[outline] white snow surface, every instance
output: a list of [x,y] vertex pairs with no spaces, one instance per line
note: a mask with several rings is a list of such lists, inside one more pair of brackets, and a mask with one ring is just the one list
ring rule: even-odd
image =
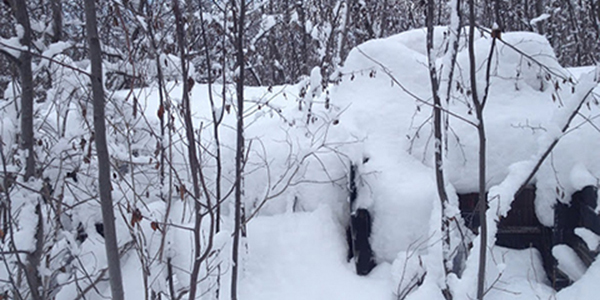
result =
[[561,291],[556,294],[556,299],[559,300],[581,299],[590,300],[597,299],[600,292],[600,287],[597,283],[600,276],[600,261],[596,259],[582,277],[571,286]]
[[551,15],[546,13],[541,14],[541,15],[530,20],[529,24],[533,26],[535,25],[539,22],[543,21],[551,17]]
[[590,230],[586,228],[582,227],[578,227],[580,228],[575,228],[574,233],[578,236],[585,242],[589,250],[596,250],[600,244],[600,236],[599,236]]
[[558,262],[558,268],[566,274],[571,280],[576,281],[580,279],[585,273],[587,269],[584,264],[573,249],[566,245],[557,245],[552,248],[552,253]]
[[249,230],[247,263],[244,267],[244,280],[240,291],[243,298],[251,300],[278,299],[386,299],[390,299],[390,269],[388,264],[379,265],[368,277],[356,276],[354,266],[346,261],[346,247],[343,228],[333,220],[329,207],[320,207],[314,212],[287,214],[260,218],[250,224]]

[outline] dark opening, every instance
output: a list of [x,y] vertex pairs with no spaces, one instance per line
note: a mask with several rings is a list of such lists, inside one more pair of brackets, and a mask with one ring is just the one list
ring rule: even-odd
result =
[[102,223],[95,223],[95,228],[97,233],[103,237],[104,237],[104,228]]
[[467,194],[458,194],[459,200],[459,208],[461,212],[461,216],[465,222],[465,226],[470,229],[477,234],[480,223],[479,212],[477,206],[479,195],[478,193],[469,193]]
[[355,257],[356,271],[358,275],[367,275],[376,265],[373,259],[373,253],[369,241],[371,230],[371,217],[369,212],[365,209],[358,209],[351,217],[351,223],[347,231],[347,238],[349,238],[349,258]]
[[348,197],[350,209],[350,219],[349,224],[346,230],[346,237],[348,245],[348,254],[347,258],[349,261],[354,258],[357,275],[367,275],[376,265],[373,258],[373,253],[369,241],[371,230],[372,221],[371,216],[368,210],[364,208],[356,208],[355,203],[358,193],[356,182],[357,176],[357,169],[356,165],[351,165],[348,184],[349,193]]
[[[535,202],[536,190],[535,186],[530,186],[515,196],[515,198],[511,205],[511,209],[506,217],[502,218],[499,223],[496,235],[496,245],[514,249],[520,249],[535,248],[540,252],[545,270],[550,280],[554,283],[556,278],[555,274],[555,261],[551,252],[553,244],[553,230],[542,225],[539,221],[535,212]],[[473,231],[477,232],[480,225],[478,201],[478,193],[467,194],[459,195],[459,206],[461,210],[461,215],[465,221],[465,225]]]

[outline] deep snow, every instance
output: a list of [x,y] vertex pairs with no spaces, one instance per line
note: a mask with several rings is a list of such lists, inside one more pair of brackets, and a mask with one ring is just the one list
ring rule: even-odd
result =
[[[250,216],[261,206],[260,214],[249,222],[243,247],[240,299],[394,299],[404,274],[426,274],[424,284],[406,298],[411,300],[440,299],[441,267],[438,225],[440,211],[434,179],[430,107],[422,103],[431,101],[425,46],[425,30],[417,29],[384,39],[370,41],[353,49],[337,75],[340,82],[322,91],[318,70],[313,70],[310,77],[296,85],[247,88],[246,138],[249,142],[249,156],[245,172],[245,208]],[[564,69],[559,66],[548,42],[541,36],[530,33],[505,33],[494,54],[489,98],[484,112],[488,141],[488,189],[509,190],[507,178],[523,171],[557,133],[561,118],[570,111],[580,86],[575,85],[582,74],[593,72],[593,68]],[[596,100],[589,98],[573,125],[534,178],[537,189],[536,212],[544,225],[553,225],[552,205],[557,201],[568,202],[570,194],[588,184],[597,184],[600,177],[600,134],[597,129],[599,111]],[[596,261],[584,275],[579,267],[574,269],[576,284],[556,294],[548,285],[537,250],[513,250],[492,246],[488,264],[488,286],[493,285],[485,299],[594,299],[599,292],[600,265]],[[348,221],[346,176],[351,163],[357,164],[360,175],[358,206],[371,210],[374,222],[371,242],[379,266],[366,277],[355,276],[353,264],[346,261],[345,227]],[[450,116],[447,150],[444,168],[449,191],[463,193],[477,191],[477,133],[474,126]],[[165,219],[165,207],[158,197],[161,188],[148,175],[135,178],[136,186],[149,194],[143,206],[124,183],[112,192],[122,211],[131,203],[139,206],[145,218],[134,233],[144,237],[146,255],[154,257],[160,245],[159,232],[150,229],[150,221]],[[70,246],[89,274],[96,274],[105,264],[101,237],[91,230],[100,217],[96,202],[76,206],[73,213],[74,221],[82,221],[90,236],[79,246]],[[208,178],[214,178],[215,165],[210,153],[215,147],[212,131],[211,110],[207,100],[208,86],[197,84],[191,93],[194,125],[202,128],[201,141],[206,147],[201,159]],[[109,151],[116,162],[134,160],[138,169],[149,166],[156,143],[151,134],[139,129],[129,135],[136,141],[132,146],[114,132]],[[221,85],[213,85],[217,111],[225,116],[221,134],[224,168],[224,191],[233,184],[235,107],[228,111],[223,107],[232,105],[233,91],[229,86],[226,102],[221,103]],[[462,40],[455,80],[451,83],[453,94],[446,108],[465,119],[476,123],[472,107],[468,103],[468,59]],[[175,284],[179,287],[186,286],[191,262],[192,240],[189,231],[172,229],[166,247],[176,269]],[[131,252],[122,259],[127,299],[143,299],[142,265],[138,253]],[[230,206],[226,203],[223,210],[226,219],[216,247],[223,250],[213,258],[223,274],[221,297],[228,297]],[[158,127],[158,96],[155,87],[135,91],[145,117],[135,121],[137,128]],[[476,255],[470,255],[462,278],[451,277],[449,282],[456,299],[473,298],[477,266]],[[64,138],[53,142],[53,151],[67,153],[75,140],[86,134],[82,119],[69,118]],[[167,219],[181,226],[191,226],[189,200],[178,199]],[[476,46],[480,92],[491,39],[485,34],[478,35]],[[40,113],[49,115],[52,124],[60,124],[62,119],[51,112],[80,111],[78,104],[68,102],[62,106],[40,106]],[[176,134],[174,164],[182,168],[181,181],[191,187],[185,165],[184,145]],[[165,269],[151,262],[152,284],[166,290]],[[120,245],[132,239],[125,214],[117,220]],[[173,105],[180,103],[181,86],[172,82],[167,86]],[[443,29],[436,28],[438,66],[442,61]],[[71,284],[61,290],[59,297],[70,300],[77,292],[77,286]],[[511,200],[505,199],[491,208],[488,219],[492,220]],[[2,136],[11,136],[11,118],[2,118]],[[83,177],[76,186],[94,190],[94,178]],[[122,117],[108,118],[111,125],[133,121]],[[31,243],[31,232],[22,230],[24,247]],[[73,205],[75,192],[65,191],[65,201]],[[131,91],[121,91],[112,96],[116,99],[126,99]],[[214,288],[211,276],[201,286],[205,291]],[[505,46],[504,41],[526,53],[526,57]],[[100,283],[98,292],[108,294],[107,283]],[[558,248],[557,253],[569,265],[568,255]],[[14,115],[10,107],[3,107],[3,114]],[[140,152],[139,157],[131,157],[131,147]],[[93,291],[88,299],[101,299],[100,295]],[[131,173],[125,173],[120,180],[127,180]],[[182,124],[177,116],[175,122],[178,129]],[[110,104],[108,111],[118,110]]]

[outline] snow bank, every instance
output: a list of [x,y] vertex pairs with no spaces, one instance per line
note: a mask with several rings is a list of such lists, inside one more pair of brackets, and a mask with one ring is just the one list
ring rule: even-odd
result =
[[[547,278],[542,263],[541,256],[537,250],[533,248],[522,250],[516,250],[496,246],[490,249],[486,266],[486,287],[492,287],[486,295],[485,299],[520,299],[524,300],[537,298],[546,299],[550,298],[554,293],[553,289],[549,287]],[[477,255],[469,255],[468,267],[460,280],[455,278],[450,281],[455,299],[475,299],[476,292],[477,266]]]
[[[332,103],[345,108],[339,122],[361,143],[343,150],[356,162],[370,158],[361,168],[362,178],[370,196],[362,205],[374,210],[374,229],[372,239],[375,252],[380,259],[392,262],[397,251],[406,250],[407,245],[424,236],[426,230],[414,230],[421,226],[414,219],[428,220],[431,203],[437,198],[433,178],[432,130],[429,118],[432,109],[423,103],[431,100],[424,45],[425,30],[417,29],[385,39],[368,41],[351,51],[341,73],[341,83],[332,89]],[[545,142],[539,138],[553,134],[557,128],[554,117],[568,110],[567,99],[571,97],[570,83],[559,78],[569,74],[557,62],[552,49],[546,39],[535,33],[504,33],[494,52],[491,67],[491,85],[484,114],[488,144],[487,179],[489,188],[504,181],[509,173],[522,169],[525,176],[529,167],[516,165],[530,161],[537,152],[545,149]],[[451,117],[449,121],[448,148],[445,164],[445,173],[450,183],[461,193],[478,191],[478,141],[476,129],[465,122]],[[577,158],[581,147],[566,142],[560,144],[551,158],[543,165],[534,181],[538,186],[538,215],[543,224],[553,224],[552,206],[556,198],[555,191],[558,183],[567,195],[577,189],[567,179],[574,164],[573,159],[562,165],[562,158]],[[467,104],[470,100],[467,53],[463,48],[458,55],[457,74],[453,83],[453,97],[447,109],[466,119],[474,121],[473,108]],[[478,36],[476,50],[480,95],[484,90],[485,67],[492,39],[486,35]],[[577,139],[582,134],[596,134],[591,126],[583,126],[567,135]],[[589,156],[578,160],[587,165],[600,163],[597,158]],[[505,186],[504,190],[512,190],[519,186],[523,176],[516,176],[511,189]],[[443,37],[443,28],[436,28],[436,41]],[[591,137],[584,140],[596,146],[598,140]],[[554,169],[557,162],[554,157],[561,157],[561,167]],[[512,199],[506,199],[508,203],[502,211],[506,213]],[[388,228],[404,228],[397,231]]]
[[585,273],[587,269],[585,265],[577,255],[575,251],[566,245],[558,245],[553,247],[552,253],[558,262],[558,268],[566,274],[571,280],[576,281],[580,279]]
[[575,228],[574,233],[578,236],[585,242],[588,248],[588,249],[593,250],[593,251],[597,249],[600,244],[600,236],[599,236],[590,230],[586,228],[582,227],[578,227],[580,228]]
[[570,286],[562,290],[556,294],[556,300],[568,300],[573,299],[590,300],[597,299],[600,292],[600,287],[597,283],[600,276],[600,261],[596,260],[582,276],[574,283]]
[[245,279],[242,283],[240,293],[247,299],[267,300],[272,299],[346,299],[350,300],[369,299],[389,299],[391,288],[388,281],[389,271],[375,270],[370,276],[362,277],[355,274],[353,265],[345,261],[347,249],[344,238],[344,229],[334,222],[329,207],[321,207],[313,212],[289,214],[258,218],[249,224],[248,233],[248,254],[244,272]]
[[[423,65],[426,61],[424,56],[410,49],[396,39],[390,39],[370,41],[352,50],[342,70],[343,76],[341,83],[333,88],[331,102],[346,109],[340,118],[340,122],[358,142],[344,149],[352,160],[359,163],[360,182],[359,189],[362,193],[360,206],[370,209],[373,217],[373,227],[371,240],[374,252],[379,261],[393,262],[399,251],[406,250],[412,242],[426,239],[429,232],[423,220],[429,220],[432,202],[435,198],[435,189],[433,174],[429,168],[407,153],[409,142],[406,137],[415,107],[415,101],[391,81],[390,76],[406,85],[410,93],[416,93],[423,98],[427,98],[427,91],[420,81],[427,73]],[[387,74],[380,68],[379,63],[389,69],[391,73]]]
[[[374,223],[372,238],[373,248],[380,261],[392,261],[397,253],[407,250],[408,246],[422,240],[430,231],[428,222],[432,209],[431,203],[437,199],[433,177],[433,140],[430,122],[431,108],[422,102],[431,102],[424,44],[425,29],[418,29],[385,39],[370,41],[351,51],[342,71],[342,82],[332,90],[332,102],[346,108],[340,120],[361,143],[347,151],[354,161],[370,160],[360,167],[364,185],[371,197],[362,204],[373,211]],[[544,37],[531,33],[503,33],[491,58],[490,87],[484,113],[488,150],[486,182],[496,196],[502,194],[502,200],[491,204],[490,221],[507,213],[514,193],[533,166],[536,158],[555,137],[564,138],[544,163],[531,183],[537,185],[536,211],[541,222],[550,227],[553,223],[553,206],[556,200],[569,201],[568,196],[583,185],[597,182],[600,159],[590,150],[600,147],[597,130],[585,122],[600,112],[591,98],[587,99],[581,117],[576,117],[571,129],[564,137],[559,134],[565,120],[588,87],[574,85],[578,80],[558,64],[552,49]],[[450,117],[445,173],[449,182],[460,194],[478,190],[478,137],[474,127],[459,119]],[[467,52],[463,49],[458,53],[457,68],[458,72],[452,85],[453,96],[448,105],[449,110],[467,120],[475,121],[470,95]],[[485,69],[490,52],[491,38],[485,33],[476,40],[477,71],[480,97],[485,91]],[[549,293],[544,285],[545,277],[540,275],[531,295],[531,283],[520,286],[524,300],[538,292]],[[491,278],[503,272],[495,263],[489,272]],[[474,278],[466,275],[465,284],[473,286]],[[584,166],[590,171],[584,174],[579,166]],[[545,274],[538,263],[537,274]],[[466,268],[476,269],[476,261]],[[436,41],[440,41],[439,28],[436,32]]]

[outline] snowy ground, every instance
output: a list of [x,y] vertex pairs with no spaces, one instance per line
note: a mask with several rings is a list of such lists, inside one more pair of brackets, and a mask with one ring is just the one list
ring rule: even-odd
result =
[[[332,219],[328,208],[324,207],[314,212],[289,214],[258,218],[249,228],[248,249],[240,298],[253,300],[274,299],[345,299],[352,300],[375,299],[395,299],[396,286],[393,281],[392,268],[388,263],[382,263],[366,277],[356,275],[352,264],[346,262],[346,246],[342,230]],[[494,255],[490,263],[503,266],[502,276],[493,278],[497,281],[486,299],[531,299],[538,296],[545,300],[553,294],[544,272],[539,254],[536,250],[514,250],[498,247],[493,250]],[[413,300],[438,299],[441,295],[433,289],[423,289],[414,293],[408,298]]]
[[250,300],[279,299],[390,299],[390,286],[389,265],[385,264],[379,267],[368,277],[362,277],[355,274],[354,266],[346,261],[347,246],[345,242],[343,228],[334,222],[330,209],[325,206],[313,212],[288,214],[259,218],[249,226],[248,251],[241,291],[241,298]]

